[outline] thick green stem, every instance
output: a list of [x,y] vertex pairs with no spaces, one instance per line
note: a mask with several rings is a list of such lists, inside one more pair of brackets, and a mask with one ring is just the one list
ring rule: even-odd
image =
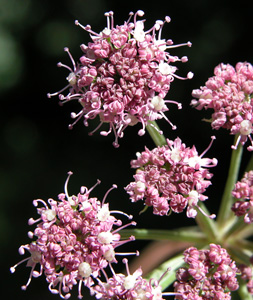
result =
[[222,235],[224,239],[235,239],[238,237],[241,239],[249,236],[252,235],[252,226],[244,222],[244,218],[242,217],[238,217],[234,216],[233,219],[236,221],[230,224],[232,225],[229,228],[228,226],[228,230],[223,230],[223,234]]
[[127,229],[121,230],[121,234],[122,238],[127,238],[132,235],[134,235],[137,241],[138,240],[165,240],[182,241],[194,243],[206,244],[207,242],[205,235],[202,232],[196,231],[196,227],[189,227],[185,228],[182,228],[170,230],[138,229]]
[[233,198],[231,194],[231,193],[238,178],[238,174],[240,167],[241,160],[243,149],[243,145],[239,144],[237,149],[236,150],[232,150],[232,154],[231,159],[228,175],[221,203],[217,219],[218,224],[220,228],[222,228],[226,222],[231,216],[233,214],[231,210],[231,207],[233,203]]
[[241,264],[249,265],[249,260],[251,256],[252,252],[248,251],[246,251],[243,249],[239,247],[236,246],[238,245],[230,245],[232,246],[227,246],[226,248],[230,255],[231,255],[232,259],[236,261],[237,266]]
[[235,240],[233,246],[234,247],[242,250],[242,248],[245,253],[247,252],[250,253],[249,258],[253,252],[253,243],[252,241],[244,240]]
[[198,211],[198,213],[196,217],[195,218],[197,223],[201,229],[201,230],[206,236],[209,242],[215,242],[216,240],[217,230],[216,225],[214,220],[206,216],[207,215],[209,215],[209,213],[204,204],[204,203],[199,201],[199,207],[207,214],[205,215],[200,211]]
[[[157,280],[161,279],[158,284],[162,287],[162,290],[166,289],[169,286],[174,282],[176,278],[175,273],[177,269],[181,267],[184,263],[183,255],[179,255],[179,256],[174,257],[161,265],[153,271],[146,276],[146,279],[150,280],[148,279],[154,278]],[[166,275],[164,273],[167,271]]]
[[154,121],[149,121],[149,125],[146,126],[146,128],[150,135],[156,146],[162,146],[166,144],[166,140],[163,134],[159,133],[161,132],[156,122]]

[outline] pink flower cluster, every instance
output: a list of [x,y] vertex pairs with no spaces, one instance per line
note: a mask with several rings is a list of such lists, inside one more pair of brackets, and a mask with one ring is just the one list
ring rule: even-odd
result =
[[[12,273],[20,263],[27,261],[27,266],[31,267],[30,276],[27,283],[21,288],[25,290],[30,283],[32,277],[37,277],[44,274],[49,285],[49,290],[54,294],[59,294],[62,298],[67,299],[71,296],[70,292],[74,285],[78,284],[79,298],[82,298],[81,290],[82,284],[89,288],[94,284],[93,278],[100,276],[101,271],[113,262],[117,262],[115,256],[116,254],[115,249],[119,246],[129,241],[134,240],[133,236],[126,240],[121,240],[121,236],[118,232],[122,229],[130,225],[135,225],[135,221],[123,226],[122,221],[111,215],[114,213],[120,213],[131,219],[133,217],[117,211],[110,211],[108,204],[104,203],[105,197],[101,203],[97,198],[90,198],[89,194],[93,188],[89,190],[85,187],[82,187],[80,193],[76,196],[69,196],[65,186],[65,194],[58,194],[59,202],[49,198],[48,205],[45,201],[38,199],[33,202],[35,207],[42,203],[42,207],[38,207],[37,211],[40,216],[37,220],[31,218],[28,223],[31,225],[37,223],[36,229],[28,234],[30,238],[36,238],[29,244],[24,245],[19,248],[19,253],[23,255],[26,249],[31,255],[10,269]],[[40,267],[40,271],[35,270],[37,263]],[[113,186],[107,193],[112,189],[117,186]]]
[[235,188],[233,189],[232,194],[235,198],[240,199],[233,204],[232,209],[236,216],[244,216],[244,222],[249,224],[253,222],[253,171],[250,171],[245,173],[243,179],[235,184]]
[[106,282],[99,281],[99,283],[94,289],[95,294],[97,299],[112,300],[110,299],[133,300],[141,299],[146,300],[163,300],[163,296],[172,296],[179,295],[179,293],[167,292],[169,293],[162,293],[162,289],[158,281],[152,279],[148,281],[142,277],[142,272],[141,268],[137,269],[133,274],[130,274],[127,263],[126,259],[122,260],[126,264],[127,270],[127,275],[121,274],[115,274],[112,268],[113,277],[109,278],[106,278]]
[[203,108],[207,109],[209,108],[214,110],[210,120],[212,128],[217,130],[221,128],[229,129],[232,135],[238,135],[235,145],[231,147],[235,150],[240,142],[243,146],[249,137],[251,144],[247,149],[253,152],[253,143],[251,135],[252,131],[253,115],[253,68],[251,64],[246,62],[238,62],[235,68],[228,64],[224,64],[222,63],[214,68],[214,76],[209,78],[203,87],[192,92],[192,96],[199,100],[192,100],[191,104],[199,110]]
[[179,268],[176,274],[176,280],[174,284],[174,288],[175,292],[179,292],[181,295],[175,297],[175,299],[183,300],[183,299],[206,300],[210,299],[215,300],[227,300],[231,299],[230,292],[237,290],[239,286],[236,277],[237,268],[234,261],[232,261],[226,250],[215,244],[210,244],[210,250],[199,250],[194,247],[190,247],[184,251],[184,258],[186,265],[186,267]]
[[[191,46],[190,42],[174,46],[172,40],[166,40],[161,38],[162,29],[165,23],[171,22],[168,16],[164,21],[158,20],[151,29],[144,31],[144,20],[137,20],[137,17],[142,17],[145,13],[139,9],[135,14],[131,12],[128,21],[119,26],[114,26],[113,12],[106,13],[107,21],[107,26],[100,34],[92,31],[90,25],[83,26],[76,20],[76,24],[82,27],[85,31],[89,32],[92,40],[88,45],[81,45],[81,49],[84,53],[79,62],[75,62],[67,48],[65,48],[69,55],[73,65],[73,69],[61,63],[57,66],[68,68],[70,73],[67,77],[68,85],[60,91],[52,94],[48,94],[48,97],[58,95],[62,103],[76,100],[83,106],[79,113],[72,113],[71,117],[75,120],[71,127],[83,117],[85,126],[88,126],[88,120],[99,116],[100,124],[91,134],[105,123],[109,123],[109,131],[100,131],[100,134],[106,136],[113,131],[115,136],[114,146],[118,148],[118,138],[122,138],[124,129],[128,126],[132,126],[141,123],[143,128],[137,133],[142,136],[145,132],[145,127],[149,121],[165,118],[171,124],[164,114],[168,109],[166,103],[174,103],[181,107],[177,102],[164,99],[174,78],[186,79],[192,78],[193,74],[189,72],[186,78],[182,78],[175,74],[177,68],[170,64],[178,61],[185,62],[189,59],[185,56],[181,58],[169,54],[166,50],[172,48],[185,45]],[[60,94],[68,88],[67,95]],[[133,15],[134,21],[130,22]]]
[[[146,206],[153,206],[153,213],[159,215],[166,215],[170,210],[180,214],[187,206],[187,217],[194,218],[197,214],[197,209],[204,213],[198,205],[198,201],[205,201],[208,197],[203,195],[206,189],[211,183],[212,174],[205,168],[218,165],[216,159],[203,158],[203,156],[210,147],[212,143],[212,141],[209,146],[200,156],[195,147],[187,147],[178,137],[173,141],[167,139],[167,145],[156,148],[150,151],[147,147],[143,153],[137,153],[137,159],[131,161],[131,166],[137,170],[134,176],[135,181],[130,183],[125,189],[130,196],[130,199],[134,202],[145,199]],[[209,217],[214,218],[215,214]],[[211,138],[213,142],[214,137]]]

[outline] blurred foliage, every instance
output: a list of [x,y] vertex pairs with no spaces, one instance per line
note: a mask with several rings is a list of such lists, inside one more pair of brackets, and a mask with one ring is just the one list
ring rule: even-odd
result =
[[[66,71],[55,67],[58,61],[69,64],[69,59],[63,49],[67,45],[76,59],[82,54],[78,45],[89,42],[89,35],[73,24],[76,18],[84,25],[91,24],[94,31],[100,31],[107,25],[103,13],[112,9],[115,13],[115,23],[120,24],[128,18],[128,12],[140,9],[145,10],[146,24],[148,29],[155,21],[169,15],[173,21],[164,27],[163,36],[174,40],[175,44],[190,41],[194,44],[191,48],[172,49],[177,56],[188,55],[189,63],[178,65],[180,74],[184,75],[190,70],[196,74],[192,81],[183,82],[175,81],[167,98],[183,102],[183,110],[179,111],[172,106],[168,115],[172,122],[178,126],[178,130],[173,133],[165,121],[161,121],[160,125],[167,137],[174,138],[179,135],[188,146],[195,144],[201,153],[209,143],[212,132],[207,124],[200,121],[204,115],[188,107],[191,97],[191,90],[203,84],[212,73],[215,66],[221,62],[234,64],[239,61],[248,61],[252,63],[252,50],[249,44],[252,27],[252,1],[233,2],[224,0],[170,1],[159,0],[152,2],[138,0],[121,2],[114,0],[64,0],[60,1],[42,0],[0,0],[0,94],[2,123],[0,133],[1,142],[0,153],[0,197],[1,201],[0,222],[1,263],[8,295],[6,299],[58,299],[59,296],[50,294],[43,279],[34,279],[26,292],[21,291],[20,286],[27,280],[30,269],[20,266],[14,275],[10,275],[9,267],[23,258],[17,253],[18,246],[30,242],[26,235],[29,228],[26,221],[32,216],[36,216],[35,208],[31,205],[33,199],[55,197],[62,192],[67,173],[70,169],[74,172],[69,185],[70,194],[78,193],[80,185],[92,186],[98,177],[103,183],[91,194],[102,199],[105,191],[115,182],[119,188],[110,194],[111,207],[124,210],[135,215],[139,227],[172,228],[180,222],[194,224],[177,216],[160,218],[153,216],[150,211],[139,217],[138,213],[142,208],[141,204],[131,204],[123,190],[131,179],[133,172],[129,166],[130,159],[134,158],[137,151],[142,151],[145,144],[152,149],[153,145],[148,136],[140,138],[135,127],[126,130],[125,137],[121,140],[119,149],[114,149],[111,144],[114,137],[103,138],[98,133],[91,137],[87,136],[91,128],[85,128],[80,121],[71,132],[67,128],[70,118],[70,112],[79,108],[74,104],[69,104],[59,108],[57,99],[47,99],[46,94],[59,89],[65,85]],[[207,156],[219,158],[219,165],[214,171],[214,181],[209,193],[209,210],[215,212],[224,182],[229,161],[231,138],[224,132],[215,132],[217,139]],[[130,247],[144,246],[136,243]],[[91,127],[96,126],[96,122],[92,122]]]

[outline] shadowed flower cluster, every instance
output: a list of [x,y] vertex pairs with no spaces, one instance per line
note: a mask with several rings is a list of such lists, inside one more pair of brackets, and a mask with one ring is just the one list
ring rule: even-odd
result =
[[232,261],[226,250],[215,244],[210,244],[210,250],[199,250],[193,246],[184,251],[184,258],[186,265],[186,267],[179,268],[176,274],[176,280],[174,284],[175,292],[178,292],[182,295],[174,297],[176,299],[182,300],[184,299],[205,300],[209,299],[216,300],[227,300],[231,299],[230,292],[237,290],[239,286],[236,277],[237,268],[234,261]]
[[238,267],[241,273],[241,277],[246,283],[247,289],[250,294],[253,295],[253,261],[253,256],[252,256],[249,261],[249,265],[242,264]]
[[245,173],[243,179],[235,184],[235,188],[233,189],[232,194],[236,199],[240,199],[233,204],[232,209],[236,216],[244,216],[244,222],[249,224],[253,222],[253,171],[250,171]]
[[191,103],[198,110],[211,108],[210,109],[214,110],[210,120],[212,128],[217,130],[221,128],[228,129],[232,135],[238,135],[235,145],[231,147],[235,150],[240,142],[243,146],[249,137],[251,144],[247,149],[253,152],[253,143],[251,135],[252,131],[253,115],[253,100],[252,96],[253,92],[253,68],[251,64],[246,62],[244,63],[241,62],[237,63],[235,68],[228,64],[221,64],[214,68],[214,72],[215,76],[209,78],[205,85],[199,89],[193,90],[192,96],[199,100],[193,99]]
[[[109,191],[117,186],[115,185],[107,192],[102,202],[95,198],[90,198],[89,195],[93,188],[89,190],[85,187],[82,187],[80,193],[76,196],[69,196],[66,188],[68,179],[65,186],[65,194],[59,194],[58,201],[51,199],[48,200],[48,205],[45,201],[38,199],[33,202],[35,207],[42,203],[42,207],[38,207],[37,211],[41,218],[36,220],[31,218],[28,223],[31,225],[37,223],[36,229],[28,234],[30,238],[36,238],[29,244],[24,245],[19,248],[20,255],[24,255],[26,249],[31,255],[10,269],[13,273],[16,267],[21,263],[27,261],[27,266],[31,267],[30,277],[26,285],[22,286],[22,289],[26,289],[30,282],[32,277],[37,277],[44,274],[49,285],[49,290],[55,294],[59,293],[62,298],[67,299],[71,296],[70,292],[73,286],[78,284],[79,298],[82,298],[81,289],[82,283],[89,288],[94,284],[93,278],[100,276],[101,271],[111,263],[116,262],[115,254],[115,248],[129,241],[134,240],[133,236],[126,240],[121,240],[121,236],[118,232],[122,229],[130,225],[135,225],[135,221],[123,226],[122,221],[111,215],[117,213],[124,215],[131,219],[132,217],[118,211],[110,211],[108,204],[103,203]],[[40,267],[40,271],[35,270],[37,263]]]
[[[60,91],[52,94],[48,94],[48,97],[58,95],[61,103],[77,100],[83,106],[79,113],[72,113],[71,117],[75,120],[70,129],[79,119],[84,118],[84,124],[88,127],[88,120],[99,116],[100,124],[91,134],[105,123],[109,123],[109,131],[101,130],[100,134],[106,136],[113,131],[115,137],[114,146],[118,148],[118,138],[122,138],[124,129],[128,126],[132,126],[141,123],[142,127],[138,133],[141,137],[145,132],[145,126],[151,121],[164,118],[171,124],[173,129],[177,128],[167,118],[164,113],[168,108],[166,103],[175,103],[180,109],[182,105],[174,101],[164,100],[174,78],[186,79],[194,76],[190,71],[186,78],[182,78],[175,74],[177,68],[171,64],[178,61],[185,62],[189,59],[185,56],[181,58],[172,55],[165,50],[185,45],[191,46],[190,42],[174,46],[172,40],[166,40],[161,38],[162,29],[165,23],[171,22],[168,16],[164,21],[158,20],[152,28],[146,31],[144,29],[144,20],[136,20],[145,14],[140,10],[135,13],[130,13],[129,20],[122,25],[114,26],[113,12],[106,13],[107,21],[107,27],[100,33],[93,32],[90,25],[83,26],[76,20],[76,24],[82,27],[85,31],[89,32],[92,40],[88,45],[80,45],[84,54],[76,64],[67,47],[66,49],[74,66],[71,68],[61,63],[57,66],[68,68],[70,73],[67,77],[68,85]],[[63,95],[62,91],[69,89],[67,95]]]
[[[146,206],[153,206],[153,213],[159,215],[166,215],[170,210],[177,213],[181,213],[187,206],[187,216],[194,219],[197,214],[197,208],[203,212],[198,205],[198,200],[203,201],[208,198],[202,194],[211,183],[212,174],[206,168],[218,165],[216,159],[203,158],[203,156],[210,147],[212,143],[212,141],[209,146],[200,156],[195,147],[187,147],[178,137],[173,141],[167,139],[167,145],[156,148],[150,151],[147,147],[143,153],[137,153],[137,159],[131,161],[131,166],[137,170],[134,176],[135,181],[130,183],[125,189],[130,196],[130,199],[134,202],[145,199]],[[215,214],[209,217],[214,218]],[[214,137],[211,138],[213,142]]]

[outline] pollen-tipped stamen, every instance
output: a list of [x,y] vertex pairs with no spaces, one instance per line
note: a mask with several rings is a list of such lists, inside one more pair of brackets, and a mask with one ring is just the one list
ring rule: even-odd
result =
[[113,184],[111,188],[107,191],[103,198],[102,203],[103,206],[105,202],[108,195],[113,189],[117,189],[117,185],[115,184]]

